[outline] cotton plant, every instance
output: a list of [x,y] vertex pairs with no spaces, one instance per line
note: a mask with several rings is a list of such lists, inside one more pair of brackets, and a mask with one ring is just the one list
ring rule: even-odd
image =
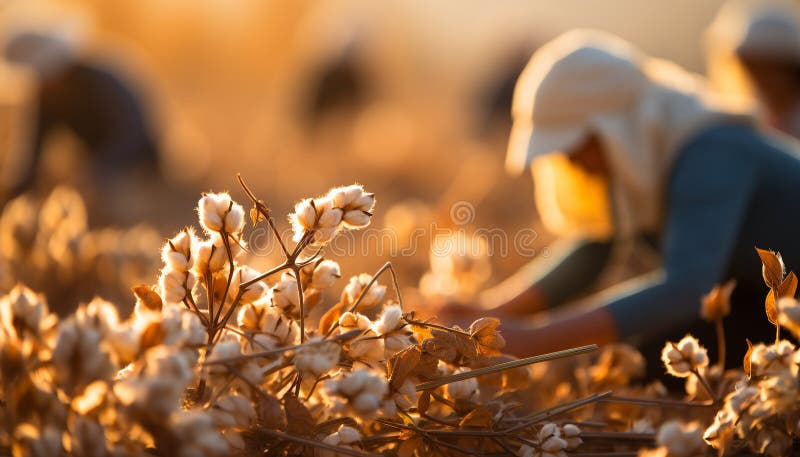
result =
[[[133,287],[133,313],[122,317],[114,304],[97,297],[59,320],[44,298],[23,286],[13,287],[0,301],[0,452],[13,455],[180,456],[260,455],[278,451],[281,455],[354,456],[386,454],[402,456],[482,454],[563,457],[576,453],[635,453],[682,457],[744,450],[775,456],[788,454],[800,421],[797,405],[800,351],[779,332],[800,333],[800,306],[794,296],[796,281],[777,254],[760,251],[769,292],[764,305],[767,317],[776,327],[776,341],[752,344],[742,370],[726,369],[723,356],[711,361],[703,344],[691,335],[665,345],[661,356],[666,372],[686,381],[686,398],[671,398],[660,383],[639,383],[646,362],[631,345],[608,345],[589,358],[557,360],[594,351],[593,345],[522,359],[506,356],[500,320],[486,316],[463,328],[420,319],[404,305],[394,268],[388,262],[372,273],[345,273],[335,259],[326,258],[326,246],[343,232],[367,227],[374,211],[375,196],[357,184],[333,189],[321,196],[299,200],[288,217],[292,236],[283,238],[271,210],[240,180],[249,205],[242,205],[225,192],[203,194],[197,204],[198,227],[186,227],[166,240],[159,251],[162,263],[156,281]],[[268,229],[284,257],[271,268],[255,268],[248,242],[248,224]],[[704,298],[700,314],[722,332],[733,283],[715,289]],[[675,422],[676,406],[687,413]]]

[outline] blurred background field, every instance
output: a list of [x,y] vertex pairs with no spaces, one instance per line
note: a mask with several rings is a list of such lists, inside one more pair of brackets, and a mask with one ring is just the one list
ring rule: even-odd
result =
[[[163,179],[128,183],[98,183],[83,171],[82,144],[67,133],[49,137],[29,206],[18,204],[16,222],[5,217],[5,255],[14,256],[13,237],[60,239],[16,261],[33,270],[37,289],[57,283],[49,269],[35,264],[66,263],[77,278],[64,279],[66,284],[83,283],[69,294],[58,292],[64,301],[87,299],[90,291],[102,290],[108,298],[124,301],[125,282],[153,282],[158,260],[136,253],[156,253],[161,240],[195,219],[192,210],[200,191],[230,189],[236,200],[245,201],[234,176],[239,172],[281,221],[298,199],[323,193],[331,186],[359,182],[378,196],[375,226],[391,228],[398,243],[360,255],[337,258],[345,271],[373,271],[390,257],[406,286],[416,286],[429,267],[430,235],[411,239],[415,228],[497,229],[512,234],[531,227],[536,233],[532,253],[507,252],[463,266],[442,265],[441,270],[472,269],[469,283],[494,283],[546,249],[551,238],[536,219],[530,177],[509,178],[503,170],[514,80],[532,52],[545,41],[572,27],[591,27],[610,30],[655,56],[670,59],[693,71],[704,73],[703,34],[722,2],[718,0],[661,2],[626,0],[505,1],[335,1],[193,0],[114,2],[103,0],[71,1],[12,0],[0,6],[0,26],[6,35],[23,27],[49,29],[69,36],[81,58],[114,68],[141,94],[158,141]],[[3,188],[9,188],[25,162],[26,120],[33,91],[25,76],[10,67],[2,69]],[[85,212],[70,193],[53,194],[50,213],[72,208],[70,227],[56,230],[41,221],[59,218],[37,215],[38,202],[59,184],[77,188],[87,205]],[[471,213],[466,221],[453,221],[451,210],[456,202],[468,202]],[[63,236],[24,234],[27,220],[39,219],[39,231],[66,232]],[[123,245],[130,256],[112,261],[102,256],[104,242],[110,252]],[[96,277],[118,272],[109,288],[95,288]],[[5,288],[10,287],[10,268],[24,276],[19,266],[6,264]],[[433,280],[428,287],[456,287]],[[414,240],[416,249],[396,252]],[[98,231],[105,226],[120,227],[115,231]],[[81,262],[92,262],[92,267],[77,268]]]

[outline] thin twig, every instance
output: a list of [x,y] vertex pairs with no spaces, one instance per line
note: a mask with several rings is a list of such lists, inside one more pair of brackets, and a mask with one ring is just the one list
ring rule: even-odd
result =
[[711,399],[716,403],[717,397],[713,390],[706,380],[699,372],[695,367],[691,371],[692,373],[697,379],[703,387],[703,388]]
[[446,384],[482,375],[520,367],[535,363],[547,361],[583,354],[597,350],[598,346],[595,344],[564,350],[511,361],[458,373],[420,384],[416,386],[416,391],[430,390]]
[[718,347],[718,365],[723,373],[725,369],[726,359],[726,347],[725,334],[722,319],[720,319],[715,322],[716,335]]
[[690,402],[681,400],[631,397],[618,395],[611,395],[611,396],[602,400],[602,402],[613,403],[623,403],[644,406],[656,406],[682,409],[688,407],[710,407],[715,405],[714,401],[703,402]]
[[273,221],[270,210],[265,206],[261,200],[257,198],[250,188],[246,185],[240,174],[237,174],[237,179],[246,194],[251,200],[259,213],[263,215],[286,257],[290,255]]
[[318,441],[293,435],[275,430],[260,428],[259,432],[270,436],[308,446],[330,450],[338,454],[349,455],[355,457],[379,457],[379,454],[368,453],[354,449],[332,445]]
[[447,332],[459,334],[471,337],[471,334],[468,332],[457,328],[453,328],[431,322],[422,321],[411,319],[405,316],[410,316],[410,313],[408,313],[403,317],[410,325],[415,326],[438,329]]

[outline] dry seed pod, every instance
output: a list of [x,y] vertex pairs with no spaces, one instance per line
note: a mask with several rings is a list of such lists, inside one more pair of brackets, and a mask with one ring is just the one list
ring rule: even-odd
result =
[[714,289],[703,297],[701,308],[701,318],[709,322],[716,322],[720,321],[730,313],[730,297],[732,292],[736,285],[736,281],[733,278],[724,284],[715,286]]

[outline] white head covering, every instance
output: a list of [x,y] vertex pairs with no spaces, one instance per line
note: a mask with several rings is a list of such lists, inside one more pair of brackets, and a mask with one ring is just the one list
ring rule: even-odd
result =
[[[547,164],[547,160],[533,160],[569,150],[580,142],[589,131],[599,136],[606,152],[610,170],[610,186],[615,212],[613,230],[617,235],[628,236],[640,231],[658,229],[662,223],[666,181],[679,147],[695,133],[712,124],[728,119],[749,119],[712,106],[699,79],[674,65],[649,58],[623,40],[602,32],[579,30],[566,33],[547,44],[534,54],[517,83],[512,111],[514,120],[506,162],[508,171],[519,173],[533,162],[534,176],[539,163]],[[568,200],[585,198],[579,190],[557,186],[565,195],[555,195],[556,206],[564,209],[559,218],[571,218]],[[566,223],[570,230],[601,236],[595,228]],[[546,225],[548,215],[542,214]],[[543,190],[537,184],[537,194]]]
[[23,31],[9,36],[5,51],[6,58],[12,63],[30,66],[41,78],[47,78],[56,74],[67,67],[72,58],[73,44],[62,35],[45,33],[36,31]]
[[794,62],[800,62],[800,25],[791,10],[776,7],[772,8],[766,8],[756,12],[750,17],[745,29],[744,34],[735,50],[737,55],[741,57],[753,56],[758,57],[766,57]]

